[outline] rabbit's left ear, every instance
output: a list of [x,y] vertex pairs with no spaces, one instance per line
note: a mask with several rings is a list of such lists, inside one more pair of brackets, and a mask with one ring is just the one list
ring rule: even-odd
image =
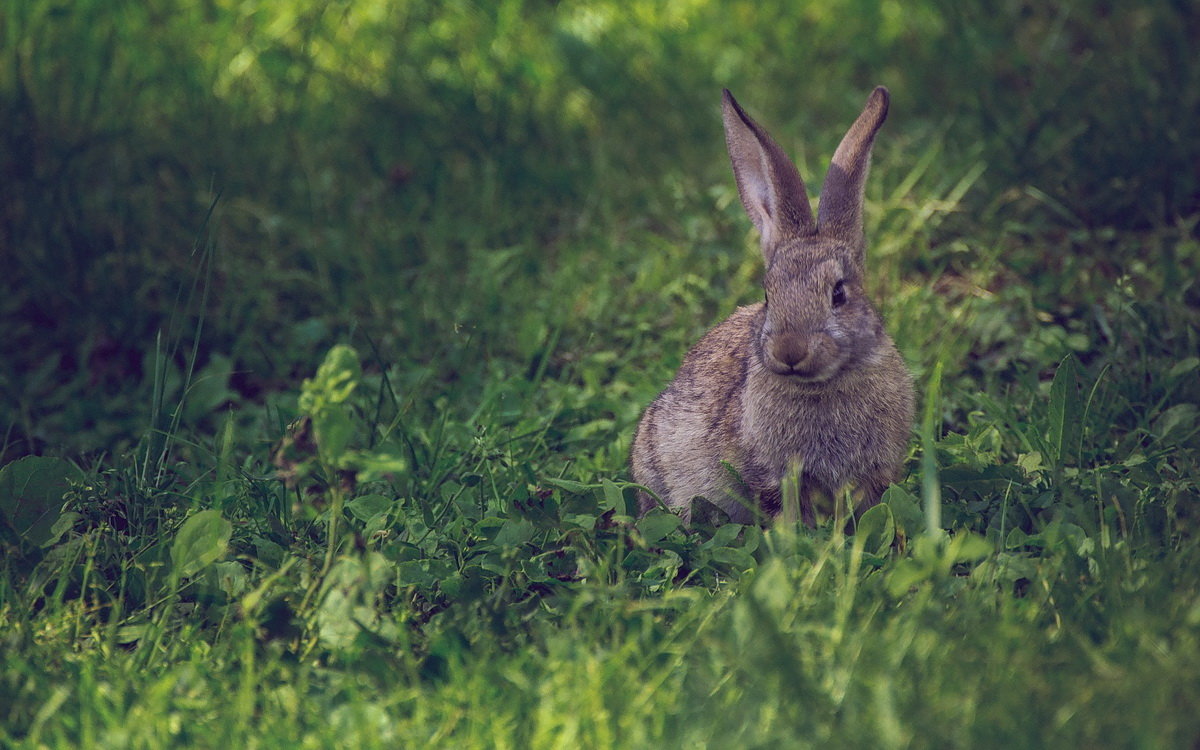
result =
[[762,247],[768,266],[779,242],[790,237],[807,236],[816,232],[816,226],[803,181],[794,164],[769,135],[742,110],[729,91],[723,91],[723,120],[727,145],[740,197],[749,217],[760,233]]
[[887,117],[890,97],[887,89],[880,85],[869,96],[864,109],[844,137],[835,153],[820,195],[817,224],[822,235],[837,237],[850,242],[857,247],[862,247],[863,231],[863,207],[864,189],[874,137]]

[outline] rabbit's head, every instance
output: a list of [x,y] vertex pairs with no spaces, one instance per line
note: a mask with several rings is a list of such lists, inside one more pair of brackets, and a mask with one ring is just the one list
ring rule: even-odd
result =
[[823,185],[817,217],[813,216],[802,179],[795,166],[773,139],[742,110],[727,90],[724,95],[724,122],[726,139],[742,203],[760,234],[766,265],[764,284],[766,295],[758,352],[762,365],[773,373],[797,382],[823,382],[875,356],[886,339],[880,318],[864,292],[863,190],[874,136],[887,116],[888,91],[880,86],[871,94],[864,109],[839,145]]

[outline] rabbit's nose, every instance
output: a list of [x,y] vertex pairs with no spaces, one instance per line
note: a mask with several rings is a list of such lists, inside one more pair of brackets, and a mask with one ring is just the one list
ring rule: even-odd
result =
[[782,336],[774,339],[771,343],[771,354],[774,359],[789,369],[794,369],[809,357],[809,343],[805,338],[794,336]]

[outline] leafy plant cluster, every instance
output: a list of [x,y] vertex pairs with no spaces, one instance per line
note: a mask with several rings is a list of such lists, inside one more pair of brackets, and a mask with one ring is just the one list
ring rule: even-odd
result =
[[[3,595],[12,645],[82,640],[119,648],[171,672],[173,642],[258,651],[270,684],[295,677],[286,655],[366,677],[387,691],[399,684],[435,693],[491,659],[563,648],[562,634],[587,633],[641,653],[626,669],[650,657],[672,681],[679,671],[717,691],[704,700],[757,707],[758,720],[700,724],[721,737],[777,741],[826,732],[849,737],[847,723],[814,721],[812,705],[838,716],[835,706],[870,685],[835,676],[851,653],[877,668],[919,670],[931,665],[911,641],[945,607],[972,621],[992,611],[993,622],[975,624],[998,637],[997,627],[1051,637],[1083,637],[1102,650],[1129,612],[1150,606],[1172,586],[1196,584],[1181,567],[1194,555],[1194,405],[1178,398],[1191,392],[1196,359],[1184,359],[1150,394],[1159,407],[1144,416],[1130,414],[1109,367],[1092,377],[1069,355],[1026,417],[972,412],[966,430],[937,437],[934,458],[860,520],[854,537],[844,537],[832,520],[814,529],[697,524],[688,528],[664,510],[635,517],[630,484],[611,477],[588,483],[546,471],[544,433],[499,440],[488,432],[503,424],[494,413],[476,423],[413,424],[395,405],[401,402],[386,372],[364,373],[354,350],[338,345],[300,390],[296,418],[266,455],[234,468],[218,447],[215,474],[178,465],[157,488],[115,469],[88,476],[63,459],[25,457],[0,470],[8,576]],[[10,686],[10,726],[30,727],[35,706],[25,689]],[[878,645],[844,633],[848,619],[909,635]],[[933,471],[945,530],[927,528],[935,497],[916,486]],[[657,730],[686,739],[695,711],[684,709]],[[64,624],[70,632],[52,636],[29,628],[39,620]],[[1119,436],[1098,426],[1131,419],[1145,423]],[[966,639],[981,660],[997,658],[979,638]],[[761,709],[787,685],[795,692],[771,711]],[[709,673],[703,654],[712,653],[730,674]],[[329,674],[304,670],[305,679],[328,680]],[[380,725],[395,728],[391,709]],[[975,689],[1001,689],[986,680]]]

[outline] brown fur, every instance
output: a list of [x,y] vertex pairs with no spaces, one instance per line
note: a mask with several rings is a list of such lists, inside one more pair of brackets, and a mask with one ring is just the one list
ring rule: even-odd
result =
[[[835,498],[848,484],[857,487],[857,513],[875,504],[903,461],[913,415],[912,378],[864,290],[865,246],[862,223],[863,191],[873,138],[887,115],[888,92],[877,87],[836,152],[824,185],[818,216],[814,219],[800,175],[781,149],[725,92],[724,117],[727,144],[743,205],[760,233],[767,268],[763,282],[767,301],[741,308],[704,336],[686,356],[674,380],[645,411],[635,435],[631,459],[633,478],[689,521],[692,498],[702,496],[726,512],[732,521],[745,523],[780,511],[783,476],[798,469],[802,518],[812,524],[819,498]],[[643,513],[658,503],[645,491],[639,497]]]

